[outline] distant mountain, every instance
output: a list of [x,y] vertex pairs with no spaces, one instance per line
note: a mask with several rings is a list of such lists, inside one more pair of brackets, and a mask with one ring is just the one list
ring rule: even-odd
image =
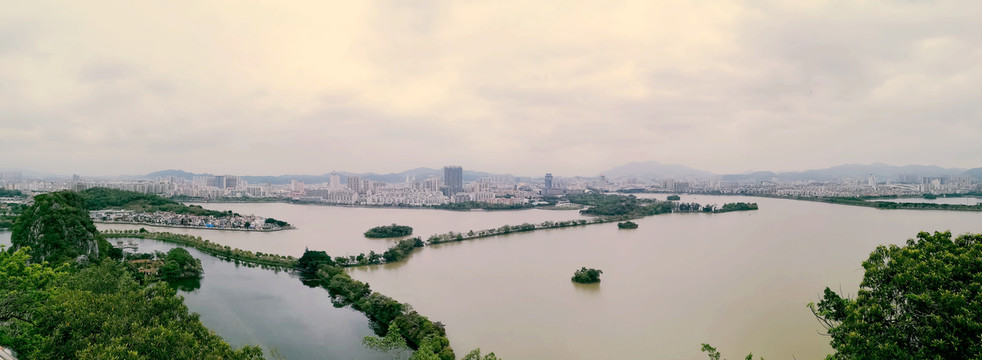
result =
[[828,181],[845,178],[865,178],[872,174],[879,180],[895,180],[905,175],[913,175],[917,177],[954,177],[966,174],[965,169],[949,168],[944,168],[937,166],[914,165],[896,166],[881,163],[867,164],[849,164],[820,169],[816,169],[797,172],[783,172],[779,173],[769,172],[756,172],[748,174],[737,174],[723,175],[722,179],[728,181],[755,180],[766,180],[777,179],[785,181]]
[[972,177],[978,180],[982,180],[982,168],[974,168],[965,171],[964,175],[971,177]]
[[188,172],[181,170],[164,170],[150,173],[143,176],[145,178],[153,179],[156,178],[167,178],[171,177],[176,178],[180,178],[188,180],[192,180],[194,176],[212,176],[209,174],[196,174]]
[[687,167],[682,165],[672,164],[664,164],[654,161],[649,161],[645,162],[633,162],[610,169],[601,174],[609,178],[627,177],[652,178],[665,178],[708,177],[715,176],[712,173]]

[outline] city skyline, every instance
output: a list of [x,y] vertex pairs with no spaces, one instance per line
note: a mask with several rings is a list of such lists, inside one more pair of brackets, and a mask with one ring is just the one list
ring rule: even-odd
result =
[[982,4],[896,1],[871,3],[825,2],[744,3],[627,1],[619,4],[498,2],[494,3],[356,3],[226,4],[207,1],[188,4],[91,2],[75,3],[17,2],[0,16],[0,151],[6,155],[0,166],[53,173],[136,174],[171,168],[233,174],[284,174],[331,170],[393,172],[426,158],[428,167],[456,164],[497,173],[538,174],[546,165],[555,174],[595,174],[621,162],[654,160],[727,174],[758,170],[793,171],[853,163],[931,164],[968,168],[979,166],[982,144],[973,135],[981,133],[982,62],[977,58],[982,24],[973,16]]

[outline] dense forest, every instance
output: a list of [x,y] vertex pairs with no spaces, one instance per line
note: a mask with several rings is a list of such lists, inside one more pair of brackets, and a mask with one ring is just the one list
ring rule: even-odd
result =
[[37,196],[34,203],[16,222],[12,235],[13,249],[0,253],[0,343],[17,351],[20,357],[26,359],[259,359],[263,357],[261,348],[251,346],[235,349],[205,327],[200,321],[198,315],[190,312],[174,289],[163,283],[140,284],[119,260],[122,254],[112,249],[90,222],[83,197],[76,192],[62,191]]

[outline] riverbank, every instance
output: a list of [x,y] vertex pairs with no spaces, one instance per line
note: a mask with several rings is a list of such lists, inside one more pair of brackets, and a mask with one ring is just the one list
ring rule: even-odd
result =
[[229,228],[220,228],[212,227],[194,226],[172,225],[166,224],[148,223],[125,221],[112,221],[92,220],[93,223],[106,224],[115,224],[138,225],[157,227],[173,228],[196,229],[208,230],[231,231],[254,232],[272,232],[297,229],[293,226],[281,227],[274,229],[251,229]]
[[[926,203],[875,201],[877,199],[891,199],[888,197],[796,197],[760,194],[735,194],[742,196],[805,201],[816,202],[841,205],[867,207],[882,210],[929,210],[952,211],[982,212],[982,204],[976,205],[952,204]],[[730,195],[728,194],[692,193],[702,195]]]

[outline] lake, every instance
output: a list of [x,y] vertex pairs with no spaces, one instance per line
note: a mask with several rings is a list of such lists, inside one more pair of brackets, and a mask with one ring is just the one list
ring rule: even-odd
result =
[[[636,220],[640,228],[620,231],[614,223],[515,234],[425,247],[401,263],[351,269],[350,274],[380,292],[411,305],[421,313],[444,324],[458,356],[478,347],[507,359],[542,358],[585,359],[706,359],[699,349],[702,342],[712,343],[729,358],[741,358],[749,352],[768,358],[819,359],[831,351],[827,337],[816,334],[822,329],[805,304],[818,301],[825,286],[854,295],[864,272],[860,262],[879,244],[902,244],[920,231],[950,230],[955,233],[982,232],[982,213],[953,211],[889,210],[780,199],[721,196],[683,196],[682,201],[706,204],[741,201],[758,203],[761,210],[720,214],[664,214]],[[190,229],[166,229],[193,234],[234,247],[298,256],[305,246],[335,255],[384,250],[393,241],[363,238],[362,233],[372,226],[396,223],[415,227],[417,235],[497,227],[501,225],[580,218],[576,211],[531,210],[495,212],[457,212],[433,210],[330,207],[271,203],[267,204],[203,204],[206,208],[269,216],[298,225],[298,230],[269,233],[251,233]],[[291,286],[279,288],[276,283],[300,284],[293,275],[246,268],[273,276],[248,292],[236,293],[235,288],[250,287],[247,282],[234,283],[220,291],[245,303],[252,297],[283,303],[281,308],[302,308],[319,297],[328,303],[299,313],[336,315],[325,290]],[[229,324],[213,324],[206,313],[223,311],[202,307],[193,293],[186,294],[191,309],[202,313],[204,323],[231,341],[273,343],[277,333],[293,326],[250,316],[233,317]],[[318,343],[333,335],[355,343],[368,328],[362,314],[360,320],[334,322],[335,331],[354,331],[357,335],[297,334],[294,344]],[[601,284],[579,286],[569,280],[575,270],[583,266],[603,269]],[[198,293],[226,284],[209,283],[208,267]],[[310,293],[311,298],[302,304],[287,300],[292,297]],[[131,226],[99,224],[100,228],[139,228]],[[314,358],[302,355],[290,359]]]
[[933,199],[926,199],[922,197],[915,197],[913,198],[880,199],[874,199],[869,201],[891,202],[900,203],[924,203],[943,204],[966,205],[977,205],[982,202],[982,199],[971,197],[940,197]]

